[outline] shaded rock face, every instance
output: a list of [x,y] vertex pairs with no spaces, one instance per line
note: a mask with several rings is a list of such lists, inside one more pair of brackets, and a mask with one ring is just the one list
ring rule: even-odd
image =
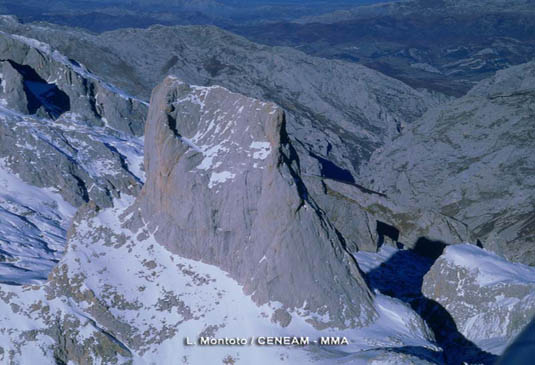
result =
[[301,177],[300,161],[286,134],[283,111],[275,105],[248,98],[219,87],[206,88],[189,86],[173,77],[169,77],[153,91],[146,129],[145,164],[148,179],[136,204],[141,212],[137,225],[145,223],[161,244],[178,254],[215,265],[229,272],[258,303],[279,302],[289,311],[297,310],[313,314],[311,322],[318,327],[348,327],[364,325],[374,318],[371,295],[354,260],[347,252],[343,239],[310,195]]
[[[450,229],[450,234],[433,235],[429,238],[442,240],[448,243],[463,241],[476,242],[514,261],[535,265],[534,240],[534,187],[535,156],[532,142],[535,128],[535,63],[531,62],[498,72],[496,76],[479,84],[465,96],[445,106],[429,111],[404,134],[382,150],[375,153],[366,173],[373,189],[385,192],[397,206],[415,207],[424,212],[421,221],[437,214],[466,227],[464,230]],[[405,221],[401,220],[397,224],[403,227]]]
[[11,109],[24,114],[36,114],[41,117],[56,119],[65,112],[76,113],[90,125],[95,126],[103,126],[107,124],[116,129],[126,133],[140,136],[143,132],[143,121],[146,114],[146,105],[141,101],[121,94],[115,89],[87,71],[84,67],[51,49],[49,45],[27,37],[0,33],[0,71],[1,75],[0,99],[4,100],[3,105]]
[[312,184],[318,202],[345,238],[347,247],[353,252],[361,250],[375,252],[382,244],[386,243],[396,246],[426,251],[426,246],[435,245],[441,246],[445,242],[449,243],[461,241],[470,234],[465,224],[452,218],[435,211],[423,209],[419,207],[400,204],[392,197],[383,193],[365,188],[361,185],[349,184],[340,181],[324,180],[320,188]]
[[459,331],[468,339],[476,343],[495,338],[513,339],[535,315],[535,269],[521,264],[511,263],[496,255],[472,245],[462,244],[447,247],[444,253],[433,265],[424,278],[422,289],[425,296],[439,303],[448,311],[455,322]]
[[113,198],[118,196],[120,191],[135,193],[140,187],[140,177],[133,173],[138,167],[128,165],[126,157],[118,151],[119,145],[127,146],[124,140],[142,135],[147,108],[145,103],[125,95],[90,73],[77,63],[69,60],[47,45],[28,38],[0,33],[0,40],[0,156],[4,165],[26,182],[37,187],[51,187],[57,189],[66,201],[76,207],[91,200],[102,206],[110,206]]
[[8,60],[3,62],[3,68],[2,73],[4,77],[3,83],[5,88],[6,104],[13,109],[25,114],[40,114],[44,116],[49,116],[55,119],[65,112],[70,111],[70,100],[67,94],[63,92],[54,84],[49,84],[38,75],[30,66],[18,64],[12,61]]

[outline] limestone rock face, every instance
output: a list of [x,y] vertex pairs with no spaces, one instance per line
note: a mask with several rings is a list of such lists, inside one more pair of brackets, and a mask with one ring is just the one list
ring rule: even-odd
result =
[[0,33],[0,274],[0,282],[19,285],[43,281],[64,253],[66,231],[77,208],[89,201],[100,207],[107,207],[122,194],[136,194],[140,189],[144,178],[142,169],[143,141],[139,136],[143,129],[146,105],[138,100],[130,98],[110,85],[103,82],[75,62],[69,60],[46,45],[33,40]]
[[366,173],[371,187],[386,194],[398,206],[410,207],[423,211],[422,220],[437,214],[466,226],[465,230],[451,229],[449,235],[435,235],[431,238],[451,243],[463,241],[480,242],[483,246],[514,261],[535,265],[534,236],[534,196],[535,182],[533,172],[535,168],[533,141],[535,126],[535,63],[531,62],[498,72],[494,78],[483,81],[464,97],[428,112],[401,136],[373,156]]
[[4,165],[26,182],[37,187],[48,187],[57,189],[66,201],[76,207],[91,200],[102,206],[110,206],[113,198],[118,196],[119,191],[134,193],[139,188],[140,178],[137,166],[128,166],[127,158],[117,150],[125,139],[139,137],[143,132],[144,120],[147,110],[146,103],[127,96],[89,72],[84,67],[53,50],[47,45],[32,39],[1,33],[0,38],[0,128],[0,156]]
[[259,304],[277,300],[289,311],[299,310],[319,314],[312,321],[317,327],[328,326],[347,327],[367,324],[374,316],[370,293],[353,258],[347,252],[343,239],[308,192],[307,187],[301,178],[300,161],[286,133],[284,112],[274,104],[266,103],[231,92],[221,87],[199,87],[189,86],[173,77],[169,77],[153,91],[145,135],[145,167],[147,179],[138,201],[142,220],[160,243],[177,254],[215,265],[230,273]]
[[459,331],[468,339],[477,343],[499,338],[512,340],[519,332],[535,315],[535,268],[516,263],[510,263],[496,255],[472,245],[462,244],[447,247],[444,253],[434,264],[424,278],[422,289],[425,296],[439,303],[449,312],[456,324]]
[[0,94],[4,106],[21,113],[56,119],[66,112],[75,113],[88,124],[94,126],[108,125],[123,132],[140,136],[143,132],[143,124],[146,113],[146,103],[122,93],[92,74],[83,66],[54,50],[47,44],[23,36],[0,33],[0,77],[1,81]]

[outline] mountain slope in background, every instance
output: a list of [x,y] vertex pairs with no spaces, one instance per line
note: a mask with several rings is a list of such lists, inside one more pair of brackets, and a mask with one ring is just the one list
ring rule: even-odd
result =
[[205,24],[216,25],[261,44],[294,47],[312,55],[362,64],[402,81],[416,88],[424,88],[455,96],[461,96],[479,81],[492,75],[495,71],[532,60],[535,55],[533,0],[517,0],[506,2],[499,0],[474,1],[470,0],[413,0],[380,2],[372,1],[308,1],[304,3],[297,1],[267,1],[249,2],[214,0],[181,2],[129,2],[113,1],[73,2],[55,1],[47,2],[45,11],[41,2],[30,1],[23,4],[7,1],[2,12],[6,14],[19,14],[24,22],[45,21],[57,24],[79,27],[99,32],[131,27],[140,28],[158,24],[169,26],[174,25]]
[[[533,172],[535,168],[532,139],[535,128],[535,63],[531,62],[500,71],[493,77],[480,83],[465,96],[427,113],[406,130],[404,134],[380,151],[376,151],[366,172],[372,188],[385,192],[398,205],[405,205],[437,211],[465,224],[471,234],[461,240],[479,241],[481,245],[514,261],[535,265],[534,246],[534,200],[532,192],[534,188]],[[402,232],[407,223],[401,220],[396,223]],[[438,235],[433,235],[430,239],[448,241]]]
[[0,6],[0,13],[17,15],[23,22],[40,21],[46,21],[58,24],[83,28],[96,32],[108,31],[120,28],[133,27],[141,28],[157,24],[167,25],[208,24],[223,26],[234,24],[251,24],[278,21],[289,21],[304,16],[311,16],[342,9],[346,9],[361,4],[371,4],[378,0],[340,0],[336,1],[310,0],[305,3],[293,0],[267,0],[255,1],[233,0],[187,0],[165,1],[155,0],[151,1],[115,0],[76,1],[54,0],[49,1],[45,4],[35,0],[29,0],[22,3],[11,0],[4,0]]
[[530,0],[519,0],[504,2],[500,0],[472,1],[429,1],[411,0],[364,6],[313,17],[307,17],[294,22],[283,22],[267,25],[235,26],[228,29],[258,43],[282,46],[292,46],[310,54],[323,57],[341,59],[362,64],[403,81],[416,88],[426,88],[457,96],[463,95],[477,82],[492,75],[495,71],[532,60],[535,56],[535,42],[534,3]]

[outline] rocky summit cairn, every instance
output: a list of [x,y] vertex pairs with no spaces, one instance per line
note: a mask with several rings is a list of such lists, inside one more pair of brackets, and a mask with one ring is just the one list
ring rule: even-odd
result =
[[179,255],[215,265],[230,273],[258,303],[279,302],[282,306],[271,319],[283,325],[289,324],[292,312],[304,315],[315,327],[354,327],[370,323],[376,315],[372,302],[372,296],[355,261],[344,247],[344,241],[308,194],[300,175],[299,159],[286,134],[284,113],[278,106],[233,93],[221,87],[192,87],[173,77],[168,77],[153,91],[145,133],[145,167],[147,180],[135,206],[142,212],[130,223],[135,229],[144,224],[154,234],[158,242]]

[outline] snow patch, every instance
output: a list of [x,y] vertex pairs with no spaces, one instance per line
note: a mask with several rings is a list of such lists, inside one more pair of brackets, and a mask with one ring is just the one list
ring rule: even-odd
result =
[[208,186],[210,189],[216,185],[219,184],[226,182],[228,180],[233,179],[236,175],[228,171],[224,171],[220,172],[212,172],[210,180]]
[[535,284],[535,268],[518,263],[513,263],[493,253],[486,250],[470,244],[460,244],[447,246],[443,255],[444,259],[453,265],[465,268],[475,273],[478,284],[482,286],[492,285],[501,282],[508,283]]
[[258,159],[263,160],[267,158],[271,152],[271,146],[269,142],[267,142],[253,141],[249,147],[255,150],[256,150],[253,154],[253,159]]
[[19,176],[11,172],[7,166],[5,159],[0,159],[0,252],[3,259],[0,263],[0,282],[19,285],[44,281],[64,252],[66,231],[76,209],[64,200],[58,192],[51,188],[39,188],[22,181]]

